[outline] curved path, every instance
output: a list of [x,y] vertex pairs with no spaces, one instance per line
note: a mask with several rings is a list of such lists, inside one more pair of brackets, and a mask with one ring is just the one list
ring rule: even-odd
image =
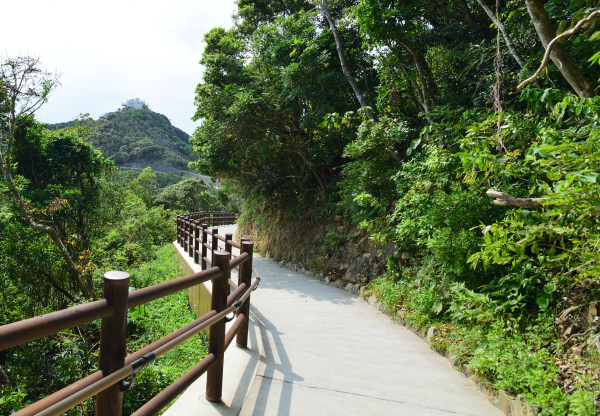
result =
[[226,351],[223,404],[215,405],[204,401],[205,376],[191,386],[165,415],[310,415],[392,415],[437,416],[448,415],[501,416],[502,412],[491,404],[471,380],[452,368],[449,361],[436,353],[420,338],[355,296],[302,274],[289,270],[270,260],[255,255],[254,265],[262,279],[258,289],[251,296],[250,348],[245,350],[232,346]]

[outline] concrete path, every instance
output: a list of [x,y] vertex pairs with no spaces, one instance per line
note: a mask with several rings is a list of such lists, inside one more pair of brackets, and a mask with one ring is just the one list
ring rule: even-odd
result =
[[491,404],[471,380],[452,368],[449,361],[432,351],[424,341],[357,297],[285,268],[272,261],[256,256],[254,264],[262,279],[258,290],[252,294],[250,348],[244,351],[232,345],[226,353],[224,404],[214,405],[203,401],[205,376],[197,382],[168,410],[167,415],[303,415],[378,415],[441,416],[446,415],[501,416],[502,412]]

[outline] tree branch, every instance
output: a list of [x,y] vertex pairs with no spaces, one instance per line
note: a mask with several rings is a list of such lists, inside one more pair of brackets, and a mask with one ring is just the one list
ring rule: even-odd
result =
[[577,32],[578,30],[597,16],[600,16],[600,10],[596,10],[588,16],[577,23],[573,28],[562,33],[551,40],[546,49],[546,51],[541,63],[537,71],[533,75],[522,82],[517,86],[517,90],[520,90],[540,76],[546,66],[551,58],[550,54],[552,50],[552,48],[565,38],[570,36]]
[[[558,42],[553,43],[553,52],[550,57],[563,77],[579,97],[586,98],[594,97],[596,93],[594,89],[566,49]],[[544,48],[548,51],[551,41],[557,36],[549,16],[541,0],[525,0],[526,7],[531,18],[533,25]]]
[[548,198],[523,198],[515,197],[509,194],[491,189],[489,189],[486,193],[489,197],[494,198],[493,204],[497,206],[512,206],[524,208],[542,208],[547,206],[542,203],[548,200]]
[[511,54],[522,70],[526,64],[516,49],[511,39],[505,26],[496,16],[492,9],[482,0],[477,0],[477,1],[501,33],[504,39],[505,43],[509,50]]
[[321,5],[317,7],[325,17],[329,24],[331,30],[333,34],[343,74],[344,74],[351,86],[361,107],[365,109],[365,114],[370,120],[375,121],[375,117],[368,109],[368,104],[362,93],[358,84],[355,78],[352,74],[350,70],[344,54],[340,36],[335,23],[328,8],[327,0],[322,0]]

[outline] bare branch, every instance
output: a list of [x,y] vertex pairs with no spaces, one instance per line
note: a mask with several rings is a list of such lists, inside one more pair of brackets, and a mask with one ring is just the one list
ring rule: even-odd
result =
[[527,85],[532,82],[539,77],[548,63],[551,58],[551,54],[552,48],[565,38],[570,36],[577,32],[579,29],[588,23],[593,19],[598,16],[600,16],[600,10],[596,10],[589,15],[585,18],[579,21],[573,28],[562,33],[554,38],[550,42],[547,46],[546,51],[539,68],[533,75],[522,82],[517,86],[517,90],[521,90]]
[[493,204],[497,206],[512,206],[524,208],[542,208],[547,206],[542,203],[548,200],[548,198],[521,198],[515,197],[509,194],[491,189],[489,189],[486,193],[489,197],[494,198]]

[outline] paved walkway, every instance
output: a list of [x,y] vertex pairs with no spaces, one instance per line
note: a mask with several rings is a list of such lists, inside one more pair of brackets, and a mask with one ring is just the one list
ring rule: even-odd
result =
[[395,415],[428,416],[449,415],[502,416],[502,412],[492,405],[468,378],[452,368],[449,361],[432,351],[424,341],[357,297],[285,268],[272,261],[256,256],[254,263],[262,279],[258,290],[252,294],[250,349],[243,350],[231,345],[226,354],[223,405],[214,405],[204,401],[205,376],[191,386],[165,415],[308,415]]

